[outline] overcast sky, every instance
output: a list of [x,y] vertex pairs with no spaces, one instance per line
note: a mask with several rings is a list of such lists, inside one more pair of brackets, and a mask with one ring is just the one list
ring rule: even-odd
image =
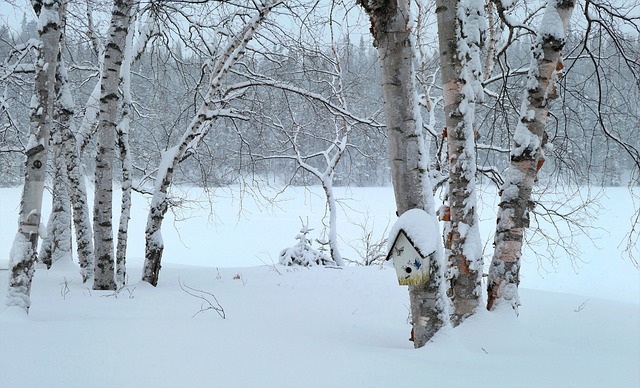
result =
[[[9,26],[13,30],[19,31],[22,19],[25,12],[22,10],[28,10],[27,17],[30,18],[32,17],[33,13],[30,9],[30,5],[28,1],[24,0],[0,0],[0,24]],[[16,4],[15,6],[10,3]]]

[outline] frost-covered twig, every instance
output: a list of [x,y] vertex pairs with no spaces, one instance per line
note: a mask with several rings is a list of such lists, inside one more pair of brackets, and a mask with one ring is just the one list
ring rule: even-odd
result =
[[201,303],[200,310],[195,313],[192,318],[205,311],[212,310],[216,312],[222,319],[226,319],[226,314],[224,308],[220,304],[218,300],[215,295],[209,292],[198,289],[193,288],[187,285],[179,280],[179,285],[182,290],[189,295],[202,301]]

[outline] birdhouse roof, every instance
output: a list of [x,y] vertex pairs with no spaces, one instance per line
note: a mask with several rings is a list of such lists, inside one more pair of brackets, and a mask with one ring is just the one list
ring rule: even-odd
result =
[[386,259],[388,259],[392,248],[396,243],[400,233],[404,233],[409,241],[422,257],[426,257],[436,251],[439,237],[440,239],[439,227],[436,218],[421,209],[411,209],[400,216],[390,231],[388,238],[388,251]]

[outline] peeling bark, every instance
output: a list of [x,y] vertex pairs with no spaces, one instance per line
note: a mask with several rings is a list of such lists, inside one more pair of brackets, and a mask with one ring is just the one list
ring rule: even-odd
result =
[[483,98],[480,83],[482,69],[479,56],[483,18],[484,4],[468,0],[437,0],[437,10],[440,60],[443,88],[445,119],[447,137],[449,173],[447,198],[450,217],[445,245],[448,267],[446,276],[449,283],[448,293],[453,305],[451,316],[452,325],[457,326],[468,317],[474,314],[481,301],[482,254],[476,207],[476,195],[475,184],[476,162],[474,120],[476,100]]

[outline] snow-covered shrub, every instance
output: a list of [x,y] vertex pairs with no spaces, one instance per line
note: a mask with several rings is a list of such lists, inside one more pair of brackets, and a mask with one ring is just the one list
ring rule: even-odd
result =
[[292,247],[286,248],[281,251],[279,255],[279,263],[283,265],[290,266],[298,265],[307,267],[317,265],[335,265],[335,262],[328,256],[312,247],[311,241],[307,235],[314,229],[310,229],[303,221],[303,225],[299,233],[295,238],[299,241]]

